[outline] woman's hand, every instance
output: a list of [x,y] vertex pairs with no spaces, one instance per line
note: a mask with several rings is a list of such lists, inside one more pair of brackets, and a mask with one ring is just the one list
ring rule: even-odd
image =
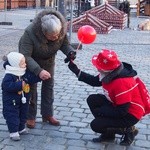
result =
[[39,75],[39,76],[42,80],[46,80],[50,78],[51,78],[51,76],[49,72],[45,70],[42,70]]

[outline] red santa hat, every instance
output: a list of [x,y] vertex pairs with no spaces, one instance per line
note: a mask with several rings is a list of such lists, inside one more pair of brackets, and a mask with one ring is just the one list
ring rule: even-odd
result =
[[106,72],[111,71],[119,67],[121,64],[120,59],[119,61],[117,54],[112,50],[104,49],[98,54],[93,56],[92,59],[92,64],[99,70],[105,71]]

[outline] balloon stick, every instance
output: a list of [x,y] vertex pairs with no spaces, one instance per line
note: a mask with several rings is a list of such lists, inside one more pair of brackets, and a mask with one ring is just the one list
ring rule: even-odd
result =
[[81,43],[81,41],[80,41],[77,47],[76,51],[78,51],[80,47]]

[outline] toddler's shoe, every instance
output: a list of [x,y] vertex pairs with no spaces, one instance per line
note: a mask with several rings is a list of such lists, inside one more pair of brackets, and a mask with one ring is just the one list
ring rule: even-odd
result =
[[19,135],[20,134],[24,135],[29,133],[29,130],[26,128],[22,129],[24,130],[19,131]]
[[14,141],[19,141],[20,140],[20,136],[18,132],[12,132],[14,133],[10,133],[10,139]]

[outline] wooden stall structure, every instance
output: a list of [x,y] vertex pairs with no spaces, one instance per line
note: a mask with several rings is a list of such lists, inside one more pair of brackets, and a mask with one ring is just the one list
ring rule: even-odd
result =
[[118,0],[108,0],[108,4],[109,4],[114,7],[118,8],[119,3]]
[[108,23],[116,29],[124,29],[127,21],[127,14],[126,14],[118,9],[114,7],[107,3],[100,5],[86,12],[91,14],[92,14],[92,15],[97,17],[99,19],[104,21]]
[[150,0],[138,0],[137,7],[137,16],[143,15],[148,16],[150,16]]
[[35,7],[36,3],[36,0],[19,0],[18,8],[26,8]]
[[6,6],[6,7],[8,10],[11,9],[22,8],[26,8],[35,7],[36,5],[36,0],[0,0],[0,10],[4,10],[5,8],[5,4]]
[[[73,19],[72,24],[72,32],[77,32],[79,28],[83,26],[84,25],[89,25],[95,28],[96,32],[99,33],[104,34],[108,34],[111,30],[112,28],[113,27],[104,21],[99,19],[91,14],[87,13],[85,13],[85,14],[77,18]],[[68,30],[70,27],[70,20],[68,23]]]
[[0,0],[0,10],[4,10],[5,8],[5,4],[6,6],[6,8],[9,9],[14,9],[18,8],[18,0]]
[[4,10],[5,8],[4,0],[0,0],[0,10]]
[[18,0],[7,0],[7,9],[14,9],[18,8]]

